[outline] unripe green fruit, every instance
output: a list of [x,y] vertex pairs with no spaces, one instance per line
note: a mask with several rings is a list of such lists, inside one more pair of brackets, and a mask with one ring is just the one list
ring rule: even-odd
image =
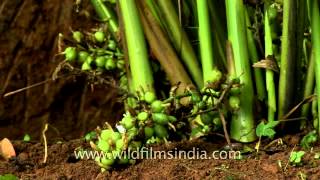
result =
[[100,56],[96,58],[95,61],[96,66],[102,68],[105,66],[106,61],[105,57],[101,56]]
[[108,152],[110,149],[110,145],[105,141],[101,139],[98,141],[98,145],[97,145],[100,150],[104,152]]
[[173,123],[177,121],[177,118],[174,116],[167,116],[169,121],[169,122]]
[[157,124],[154,126],[154,132],[157,137],[162,138],[167,138],[168,136],[168,132],[167,130],[164,126]]
[[72,33],[74,34],[72,36],[75,41],[79,43],[81,42],[84,36],[83,35],[80,31],[76,31]]
[[77,51],[75,47],[67,47],[64,52],[65,56],[65,59],[68,61],[74,61],[77,57]]
[[152,101],[151,108],[152,112],[157,113],[158,113],[162,112],[164,108],[161,101],[157,100],[156,99],[153,103]]
[[105,63],[105,68],[108,70],[114,70],[116,68],[116,64],[113,58],[108,58]]
[[108,44],[108,48],[111,50],[116,50],[117,46],[116,42],[113,40],[109,40]]
[[118,141],[116,140],[122,139],[122,137],[121,133],[117,132],[114,132],[112,138],[113,141]]
[[214,119],[213,117],[213,124],[214,124],[219,127],[223,126],[222,125],[221,119],[219,117],[215,117]]
[[101,139],[107,141],[112,138],[112,137],[114,134],[113,130],[109,129],[104,129],[106,130],[102,130],[100,135]]
[[155,93],[149,91],[145,93],[144,98],[146,102],[150,104],[156,100],[156,96]]
[[137,115],[137,119],[141,121],[146,121],[147,120],[149,116],[147,112],[141,112]]
[[119,150],[123,150],[124,146],[124,143],[122,139],[118,139],[116,142],[116,149]]
[[215,70],[212,70],[208,76],[209,77],[207,81],[209,82],[207,83],[219,83],[217,82],[221,81],[222,77],[223,77],[222,72],[217,69],[213,69]]
[[88,71],[92,69],[90,65],[91,64],[89,64],[86,62],[85,61],[82,65],[81,70],[86,71]]
[[120,79],[120,86],[124,86],[123,87],[127,85],[128,84],[128,80],[126,76],[122,76]]
[[86,58],[85,62],[89,64],[90,66],[94,60],[94,57],[90,55]]
[[105,33],[101,31],[96,31],[98,32],[95,32],[94,36],[96,41],[100,43],[104,42],[105,40]]
[[100,161],[102,165],[103,164],[105,166],[112,166],[113,165],[115,161],[114,158],[110,157],[111,158],[103,157],[102,157]]
[[159,124],[164,125],[168,124],[168,116],[166,114],[162,113],[153,113],[152,115],[152,119],[155,123]]
[[207,133],[211,130],[210,129],[208,125],[204,125],[206,126],[203,126],[202,131],[203,133]]
[[89,53],[85,51],[80,51],[78,55],[79,62],[84,63],[89,55]]
[[152,137],[154,133],[154,129],[150,127],[145,127],[144,130],[145,138],[148,139]]
[[124,70],[125,65],[125,61],[123,60],[118,60],[116,64],[117,68],[121,70]]
[[130,117],[126,116],[128,117],[124,117],[121,122],[121,123],[125,128],[126,129],[128,130],[134,127],[134,121],[132,117]]

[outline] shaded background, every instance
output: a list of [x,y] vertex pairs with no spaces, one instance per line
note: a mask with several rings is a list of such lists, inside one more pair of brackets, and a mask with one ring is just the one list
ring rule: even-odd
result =
[[105,86],[95,86],[93,90],[84,77],[70,77],[58,79],[13,95],[6,97],[2,97],[7,93],[43,81],[50,79],[58,64],[63,60],[63,56],[57,56],[58,50],[58,33],[62,33],[65,35],[70,35],[71,29],[75,30],[88,31],[92,28],[97,27],[98,22],[92,20],[96,17],[89,17],[86,12],[93,13],[88,1],[83,1],[79,12],[74,0],[1,0],[0,3],[0,138],[7,137],[13,139],[21,139],[26,133],[30,134],[32,139],[38,139],[45,123],[49,122],[49,128],[47,134],[49,140],[58,139],[71,139],[78,138],[83,135],[88,131],[94,129],[97,125],[101,125],[106,121],[113,123],[120,117],[122,110],[122,105],[117,103],[116,90]]

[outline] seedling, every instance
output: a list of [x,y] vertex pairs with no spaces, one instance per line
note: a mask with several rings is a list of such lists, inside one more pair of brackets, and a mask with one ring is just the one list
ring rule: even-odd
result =
[[75,47],[67,47],[64,52],[65,56],[65,59],[68,61],[74,61],[77,57],[77,51]]
[[305,154],[305,151],[300,151],[296,152],[298,151],[293,151],[293,153],[292,151],[290,155],[289,162],[294,166],[298,166],[302,164],[302,158]]
[[314,130],[310,132],[302,138],[301,143],[300,143],[303,148],[304,149],[306,150],[311,148],[314,143],[317,142],[318,138],[317,132]]
[[269,121],[269,122],[265,124],[266,123],[262,121],[257,127],[256,130],[256,134],[259,138],[258,144],[257,142],[255,149],[258,151],[256,152],[258,152],[260,148],[261,138],[263,137],[267,137],[272,139],[276,133],[274,129],[279,123],[279,121]]
[[263,121],[257,126],[256,131],[256,133],[258,137],[267,137],[272,139],[276,133],[274,129],[279,123],[279,121],[269,121],[266,125]]
[[25,134],[23,138],[24,143],[25,142],[29,142],[31,139],[30,135],[29,134]]

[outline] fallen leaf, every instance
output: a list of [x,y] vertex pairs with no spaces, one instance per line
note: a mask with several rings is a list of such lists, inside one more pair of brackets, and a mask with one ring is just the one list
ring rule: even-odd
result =
[[2,156],[5,160],[9,160],[11,157],[15,157],[16,155],[16,153],[12,144],[9,139],[5,138],[0,142],[0,156]]

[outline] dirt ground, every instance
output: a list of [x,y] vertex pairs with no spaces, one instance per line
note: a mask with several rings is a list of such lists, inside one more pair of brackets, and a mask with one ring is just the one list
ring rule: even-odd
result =
[[[63,61],[62,55],[58,55],[59,51],[59,47],[63,46],[59,41],[59,32],[69,37],[72,30],[88,31],[94,27],[98,27],[99,23],[94,16],[87,16],[85,13],[93,11],[86,0],[83,3],[79,8],[75,5],[73,0],[46,0],[42,1],[32,0],[25,1],[19,0],[2,0],[0,3],[0,56],[0,138],[21,139],[26,132],[31,135],[32,139],[39,139],[41,132],[45,123],[49,123],[48,137],[52,139],[73,139],[78,138],[91,130],[107,121],[113,124],[122,114],[123,105],[117,101],[116,90],[106,86],[94,86],[93,89],[84,76],[69,76],[57,79],[56,81],[51,81],[53,72],[57,69],[57,65]],[[34,87],[9,96],[5,94],[46,81],[46,82]]]
[[[305,175],[309,179],[319,179],[320,175],[320,160],[314,160],[314,153],[320,151],[320,145],[315,146],[312,152],[307,152],[303,159],[303,165],[299,167],[295,167],[287,164],[290,153],[299,137],[293,137],[289,136],[283,138],[283,145],[279,146],[275,145],[258,154],[252,153],[248,155],[244,155],[242,160],[237,160],[232,159],[226,160],[173,159],[169,160],[161,159],[150,159],[140,160],[134,165],[124,167],[120,167],[107,172],[101,173],[99,168],[93,160],[77,160],[73,154],[74,149],[79,147],[88,148],[88,144],[80,140],[75,140],[51,144],[48,148],[48,159],[46,164],[43,164],[44,150],[44,146],[39,143],[26,143],[19,141],[15,141],[14,145],[17,151],[17,158],[8,162],[0,161],[0,174],[9,173],[15,174],[22,179],[133,179],[226,179],[230,180],[235,179],[301,179],[301,174]],[[159,145],[152,148],[155,150],[172,150],[176,148],[179,150],[191,150],[194,146],[209,153],[219,149],[226,143],[221,139],[217,137],[212,137],[211,140],[199,140],[184,142],[171,143],[167,145]],[[250,144],[249,147],[254,147],[254,144]],[[300,149],[295,146],[295,151]],[[263,147],[267,142],[262,143]]]

